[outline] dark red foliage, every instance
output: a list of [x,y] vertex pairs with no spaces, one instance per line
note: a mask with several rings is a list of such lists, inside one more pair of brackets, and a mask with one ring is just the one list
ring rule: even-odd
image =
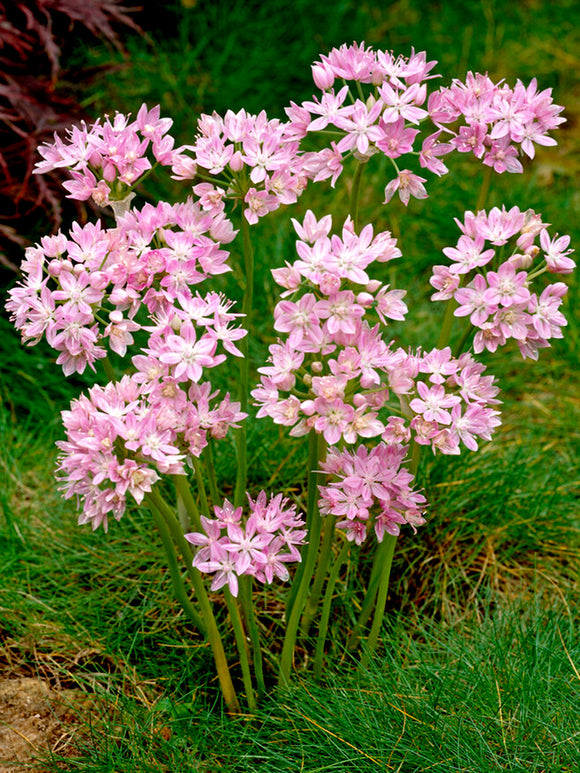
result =
[[86,74],[76,73],[68,78],[72,84],[66,88],[58,84],[63,75],[62,53],[75,44],[82,44],[88,32],[121,49],[118,27],[140,28],[129,14],[136,9],[120,5],[120,0],[0,0],[0,212],[0,262],[7,266],[6,243],[21,241],[22,225],[31,217],[46,213],[55,227],[60,223],[62,194],[55,178],[32,174],[35,162],[39,159],[36,150],[39,145],[84,115],[78,103],[80,92],[75,93],[72,82],[80,86]]

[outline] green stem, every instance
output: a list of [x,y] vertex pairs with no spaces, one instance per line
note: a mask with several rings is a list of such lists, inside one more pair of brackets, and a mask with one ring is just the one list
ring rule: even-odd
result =
[[306,569],[308,555],[311,550],[318,550],[318,543],[314,549],[310,536],[314,520],[319,518],[316,506],[317,498],[317,490],[315,485],[311,483],[311,478],[318,466],[319,462],[319,449],[320,439],[316,432],[312,430],[309,435],[308,476],[306,517],[305,530],[309,536],[309,540],[302,550],[302,559],[295,571],[291,586],[289,590],[286,602],[286,619],[290,617],[296,596]]
[[265,695],[266,690],[263,671],[262,654],[261,644],[257,622],[255,609],[252,596],[252,590],[253,578],[250,576],[243,576],[239,578],[240,590],[240,598],[246,621],[252,647],[254,672],[257,685],[258,697],[261,698]]
[[454,314],[455,309],[457,309],[459,304],[457,302],[454,298],[450,298],[447,304],[444,318],[437,343],[437,349],[443,349],[448,345],[453,324],[455,319]]
[[[287,611],[287,626],[280,661],[278,685],[283,686],[289,683],[294,651],[300,619],[306,602],[308,589],[311,580],[318,551],[321,533],[322,520],[318,511],[318,492],[317,488],[319,475],[317,471],[322,454],[326,446],[323,437],[318,435],[312,429],[310,437],[307,522],[309,526],[308,536],[309,541],[303,563],[304,567],[299,580],[299,585],[292,603],[290,612]],[[294,578],[293,587],[299,578]]]
[[325,593],[316,647],[314,665],[314,675],[317,680],[321,679],[325,643],[327,634],[333,595],[339,571],[347,556],[350,548],[350,544],[346,539],[335,561],[329,577]]
[[353,178],[351,191],[350,204],[350,213],[354,226],[356,232],[358,230],[359,201],[361,180],[364,166],[364,163],[358,162]]
[[378,547],[375,554],[366,593],[358,620],[354,628],[349,637],[347,645],[348,649],[353,651],[359,646],[361,637],[361,632],[368,620],[372,612],[375,603],[382,566],[384,565],[386,546],[385,539]]
[[[180,502],[182,507],[187,516],[187,520],[192,523],[196,531],[200,532],[204,532],[200,518],[200,513],[190,488],[187,476],[183,475],[173,475],[172,478],[176,490],[179,506]],[[188,523],[187,528],[191,528]],[[182,528],[185,526],[182,522]],[[181,515],[181,520],[184,520]]]
[[184,611],[196,627],[203,635],[207,635],[206,627],[201,617],[187,594],[179,566],[176,551],[168,528],[163,517],[157,508],[149,501],[149,507],[152,513],[157,527],[160,533],[162,542],[167,558],[169,570],[175,596]]
[[493,168],[490,166],[486,166],[483,179],[478,198],[476,206],[476,213],[483,209],[487,200],[490,188],[491,181],[493,173]]
[[109,382],[113,383],[117,381],[117,378],[112,364],[108,356],[106,356],[100,361],[102,362],[106,377],[109,379]]
[[209,506],[205,489],[201,465],[199,459],[194,457],[193,461],[195,474],[201,505],[201,510],[206,517],[209,517]]
[[323,536],[313,584],[301,621],[300,630],[302,636],[307,637],[309,632],[310,627],[318,609],[319,602],[322,594],[323,585],[327,575],[332,557],[332,546],[334,538],[335,526],[335,520],[333,516],[328,515],[323,518]]
[[145,495],[144,501],[150,506],[157,509],[163,518],[174,542],[186,563],[188,575],[192,582],[201,611],[201,615],[206,628],[206,636],[211,646],[220,686],[228,711],[232,713],[239,712],[240,708],[236,693],[233,684],[217,623],[205,587],[201,573],[192,566],[192,552],[189,544],[184,536],[179,523],[173,511],[156,491],[153,490]]
[[256,703],[249,664],[248,647],[242,621],[237,603],[228,587],[225,587],[225,596],[239,656],[243,680],[247,698],[248,706],[252,712],[256,707]]
[[[250,226],[246,218],[242,214],[241,225],[245,275],[245,285],[242,309],[245,316],[245,323],[248,334],[241,339],[240,346],[243,356],[240,360],[239,382],[239,395],[241,410],[247,413],[249,392],[249,332],[251,328],[251,320],[253,304],[254,264],[254,255],[250,235]],[[243,420],[236,434],[237,458],[237,469],[234,500],[235,507],[243,505],[247,486],[247,441],[246,424]]]
[[211,438],[208,438],[208,444],[203,452],[202,458],[204,458],[206,472],[207,474],[210,492],[210,496],[214,505],[220,504],[220,496],[217,484],[213,455]]
[[[362,662],[363,666],[367,664],[370,657],[375,651],[384,616],[388,592],[391,569],[394,552],[397,541],[397,535],[384,535],[380,548],[381,557],[378,566],[379,570],[378,581],[378,591],[372,626],[367,642],[366,652]],[[412,440],[411,447],[411,458],[408,472],[416,478],[420,459],[421,446]]]
[[459,341],[456,345],[453,354],[453,356],[457,358],[462,352],[464,346],[467,341],[475,329],[473,325],[468,325]]
[[367,640],[366,650],[362,662],[363,668],[367,665],[370,657],[375,651],[380,631],[383,621],[388,591],[392,561],[397,540],[395,535],[388,534],[384,536],[382,544],[387,544],[383,553],[384,562],[381,568],[376,606],[371,631]]

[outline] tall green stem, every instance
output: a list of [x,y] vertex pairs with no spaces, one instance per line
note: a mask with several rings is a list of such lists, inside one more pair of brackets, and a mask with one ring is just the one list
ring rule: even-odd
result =
[[[251,320],[253,305],[254,263],[254,255],[250,235],[250,226],[246,218],[242,215],[241,224],[245,277],[245,285],[242,310],[245,316],[245,325],[248,333],[240,342],[240,348],[244,356],[240,359],[240,369],[239,398],[242,411],[247,412],[249,393],[249,335],[252,327]],[[234,501],[236,507],[242,505],[247,487],[247,441],[246,424],[243,420],[236,434],[237,460],[237,468]]]
[[207,634],[206,626],[187,593],[180,570],[177,556],[171,535],[163,517],[157,508],[150,501],[148,504],[160,534],[162,542],[167,558],[169,570],[175,596],[184,611],[196,627],[203,635]]
[[[181,475],[173,475],[172,477],[177,495],[178,500],[186,512],[188,520],[194,527],[196,531],[203,532],[203,528],[201,522],[199,509],[192,494],[187,476]],[[183,530],[184,524],[181,525]]]
[[230,590],[226,586],[225,591],[225,596],[239,656],[242,673],[242,677],[244,684],[248,706],[253,711],[256,707],[256,703],[249,664],[248,647],[242,621],[237,603]]
[[333,516],[328,515],[323,518],[323,534],[321,548],[311,591],[308,598],[304,612],[302,616],[300,628],[302,636],[307,637],[313,620],[316,614],[321,596],[323,587],[332,557],[332,547],[335,529],[335,520]]
[[455,346],[453,356],[457,358],[461,354],[466,343],[472,334],[475,329],[473,325],[468,325],[464,331],[460,339]]
[[239,578],[240,590],[240,598],[246,621],[252,647],[252,651],[254,670],[258,693],[258,697],[262,698],[266,692],[263,669],[261,643],[258,628],[255,609],[252,596],[252,590],[253,578],[250,576],[243,576]]
[[144,500],[151,509],[156,509],[163,518],[173,540],[186,564],[189,578],[192,582],[201,611],[201,615],[206,628],[206,636],[211,646],[220,686],[226,705],[229,712],[238,712],[240,708],[239,703],[232,681],[223,645],[215,617],[205,587],[201,573],[192,566],[192,551],[184,536],[179,523],[173,511],[157,491],[153,490],[146,494]]
[[449,341],[452,327],[455,319],[454,314],[455,309],[457,309],[459,304],[457,302],[454,298],[450,298],[447,305],[437,344],[437,349],[442,349],[446,347]]
[[211,438],[208,438],[208,444],[202,454],[208,479],[210,496],[214,505],[217,505],[220,501],[220,497],[217,482],[214,463]]
[[317,509],[317,487],[311,480],[317,470],[321,453],[319,435],[312,430],[309,435],[308,472],[306,518],[305,529],[308,536],[308,541],[302,550],[302,559],[297,568],[286,600],[286,619],[290,617],[296,596],[306,569],[308,556],[312,550],[318,551],[318,542],[314,547],[311,536],[314,520],[320,520]]
[[200,498],[201,510],[206,517],[209,517],[209,506],[206,493],[200,460],[198,458],[194,458],[193,462],[198,491]]
[[[370,657],[374,653],[383,621],[388,592],[393,557],[397,539],[397,535],[385,535],[380,546],[380,555],[377,598],[371,630],[367,642],[366,653],[362,662],[364,666]],[[411,459],[408,472],[416,478],[420,459],[421,446],[412,440],[411,447]]]
[[350,214],[354,225],[355,231],[358,231],[359,202],[361,181],[364,165],[364,163],[358,162],[353,178],[351,190],[350,203]]
[[324,653],[324,648],[326,640],[334,590],[340,569],[347,557],[350,548],[350,544],[346,539],[335,561],[329,577],[325,593],[316,647],[314,665],[314,673],[316,680],[321,678]]
[[476,206],[476,213],[483,209],[487,200],[489,193],[491,181],[493,173],[493,167],[489,166],[485,166],[484,176],[480,190]]
[[362,661],[363,667],[367,664],[370,657],[375,650],[383,620],[389,585],[390,575],[393,557],[397,539],[395,535],[388,534],[384,536],[382,545],[386,545],[382,555],[384,563],[381,568],[376,606],[370,634],[367,641],[366,652]]
[[318,508],[318,493],[317,489],[319,476],[318,469],[320,460],[326,448],[323,436],[318,436],[312,429],[309,442],[308,508],[307,513],[308,535],[309,542],[301,566],[303,570],[300,575],[295,576],[293,586],[299,581],[298,588],[294,595],[292,604],[287,606],[287,626],[281,656],[278,683],[280,687],[289,683],[294,651],[300,619],[306,602],[307,595],[315,564],[320,540],[322,520],[319,515]]
[[359,617],[355,626],[349,637],[347,645],[348,649],[352,651],[356,649],[360,643],[362,629],[364,628],[372,612],[376,599],[381,572],[385,562],[385,556],[387,549],[387,545],[384,539],[377,548],[374,558],[368,585],[367,589]]
[[111,383],[116,382],[117,378],[112,364],[108,356],[106,356],[100,361],[102,362],[106,377],[108,378]]

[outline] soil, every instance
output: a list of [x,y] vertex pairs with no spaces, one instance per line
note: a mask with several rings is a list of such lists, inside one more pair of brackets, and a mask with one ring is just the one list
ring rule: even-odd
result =
[[78,725],[78,716],[72,708],[74,702],[79,700],[80,690],[65,690],[57,693],[52,690],[48,682],[40,678],[24,677],[0,678],[0,773],[23,773],[24,769],[30,773],[46,773],[46,769],[33,762],[35,757],[41,757],[50,750],[64,756],[75,732],[75,719]]

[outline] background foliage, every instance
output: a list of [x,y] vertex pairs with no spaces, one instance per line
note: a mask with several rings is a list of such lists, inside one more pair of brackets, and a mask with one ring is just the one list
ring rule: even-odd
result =
[[[572,276],[565,309],[569,322],[565,338],[541,353],[539,363],[523,362],[516,352],[486,359],[502,385],[504,423],[493,444],[457,459],[424,457],[420,474],[431,504],[429,524],[416,536],[405,536],[398,547],[382,650],[367,671],[359,672],[343,650],[344,630],[333,631],[336,667],[320,685],[301,677],[290,692],[271,696],[256,718],[221,719],[207,648],[189,636],[160,562],[161,552],[147,515],[135,510],[105,535],[76,528],[73,504],[61,501],[52,478],[53,443],[60,433],[58,412],[91,378],[64,381],[44,348],[23,350],[5,319],[0,336],[0,573],[0,665],[6,674],[38,675],[60,690],[82,688],[85,702],[63,732],[66,739],[43,763],[43,770],[114,771],[308,771],[343,770],[567,772],[575,771],[580,753],[579,719],[580,669],[579,629],[580,531],[579,504],[578,280]],[[173,117],[178,144],[188,142],[198,113],[244,108],[282,117],[285,104],[311,97],[310,63],[333,46],[354,40],[408,54],[412,46],[438,61],[443,83],[472,69],[509,82],[537,77],[541,88],[553,87],[555,102],[565,105],[567,122],[557,134],[558,147],[541,150],[522,176],[497,177],[488,203],[539,210],[578,250],[580,202],[578,187],[580,92],[578,1],[463,2],[305,2],[305,0],[148,3],[133,19],[147,34],[122,33],[123,53],[97,41],[68,47],[63,72],[108,70],[86,83],[79,106],[89,115],[136,111],[143,100]],[[458,234],[452,218],[475,206],[483,170],[466,160],[446,179],[432,181],[427,201],[376,206],[385,183],[378,171],[363,198],[360,219],[394,231],[405,257],[388,274],[392,286],[409,289],[413,324],[391,329],[407,345],[435,345],[443,311],[428,301],[427,270]],[[320,213],[330,198],[319,185],[292,210],[274,214],[259,225],[257,297],[264,323],[253,361],[257,364],[272,336],[267,320],[276,299],[269,271],[292,254],[294,241],[285,224],[309,207]],[[299,443],[289,443],[280,430],[263,422],[253,430],[252,482],[259,488],[278,478],[289,494],[299,498],[305,457]],[[184,195],[165,181],[157,181],[156,196]],[[219,475],[232,475],[233,451],[220,459]],[[336,604],[356,609],[357,598],[338,595]],[[348,200],[338,199],[339,214],[346,215]],[[67,85],[56,77],[55,94]]]

